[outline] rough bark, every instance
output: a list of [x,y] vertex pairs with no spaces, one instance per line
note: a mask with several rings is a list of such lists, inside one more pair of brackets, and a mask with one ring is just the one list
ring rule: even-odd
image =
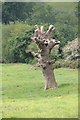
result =
[[38,64],[41,68],[42,66],[42,71],[45,78],[45,89],[53,88],[57,87],[57,83],[55,79],[54,72],[54,70],[53,65],[54,61],[50,59],[50,53],[53,47],[61,42],[55,39],[52,39],[51,37],[51,33],[56,29],[52,26],[54,25],[50,25],[48,30],[46,31],[48,32],[44,32],[44,29],[42,25],[40,29],[37,24],[36,26],[35,26],[36,28],[33,38],[32,36],[32,40],[36,43],[40,50],[38,53],[36,53],[32,52],[32,55],[38,59]]
[[[53,88],[57,87],[57,83],[56,83],[54,74],[53,69],[54,71],[53,66],[52,62],[49,60],[48,55],[47,57],[43,56],[47,59],[46,60],[45,62],[42,62],[42,71],[45,78],[45,89]],[[44,59],[44,58],[43,57],[43,59]]]

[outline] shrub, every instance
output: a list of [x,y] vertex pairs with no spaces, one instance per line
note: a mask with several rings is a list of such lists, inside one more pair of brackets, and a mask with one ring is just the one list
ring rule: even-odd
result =
[[66,67],[74,69],[77,68],[79,68],[80,66],[79,65],[79,61],[77,61],[79,60],[75,61],[71,60],[73,61],[68,60],[68,61],[63,60],[59,60],[55,62],[54,67],[55,68],[59,68],[63,67],[68,68]]
[[62,66],[62,62],[60,61],[56,61],[54,65],[54,68],[61,68]]
[[26,53],[25,52],[25,48],[26,50],[27,46],[30,42],[30,36],[31,38],[30,34],[31,35],[30,29],[31,31],[32,27],[24,23],[15,23],[17,24],[3,25],[2,34],[3,32],[2,37],[3,37],[2,40],[2,44],[3,42],[2,47],[2,53],[3,51],[2,58],[2,62],[6,63],[13,62],[25,62],[25,60],[27,57]]

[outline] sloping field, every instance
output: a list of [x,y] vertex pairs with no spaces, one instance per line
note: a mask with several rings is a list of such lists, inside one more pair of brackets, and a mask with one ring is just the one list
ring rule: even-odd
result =
[[77,118],[78,116],[78,71],[75,69],[67,69],[63,68],[59,69],[55,69],[55,73],[56,79],[59,85],[60,86],[56,89],[44,91],[44,79],[43,77],[40,69],[36,69],[30,65],[22,64],[3,64],[3,76],[2,80],[3,86],[3,109],[3,117],[8,118]]

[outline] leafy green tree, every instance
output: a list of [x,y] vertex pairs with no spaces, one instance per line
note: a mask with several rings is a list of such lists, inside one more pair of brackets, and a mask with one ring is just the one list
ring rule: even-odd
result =
[[53,10],[53,6],[52,8],[51,6],[44,3],[36,3],[33,7],[32,21],[32,23],[36,23],[43,24],[43,23],[54,24],[55,22],[55,13],[56,15],[54,8]]
[[[21,50],[18,50],[18,47],[16,46],[22,45],[24,42],[23,38],[25,37],[25,33],[26,35],[28,31],[29,32],[32,28],[32,27],[26,24],[22,23],[14,23],[16,24],[6,25],[3,24],[2,31],[2,50],[3,52],[2,57],[2,61],[6,63],[18,61],[22,61],[20,60],[24,58],[19,57],[18,56],[18,60],[16,60],[15,59],[17,55],[13,53],[16,53],[16,51],[19,55],[19,51],[21,51],[23,48],[23,50],[25,53],[24,48],[24,47],[20,49]],[[28,36],[27,39],[25,42],[29,41],[28,40]],[[25,55],[23,53],[23,56],[22,57]]]
[[26,50],[28,45],[29,45],[31,41],[31,37],[33,32],[33,29],[32,29],[28,31],[21,37],[14,38],[16,39],[12,42],[10,42],[10,47],[11,45],[10,50],[10,55],[12,55],[11,58],[12,56],[11,61],[12,62],[23,62],[21,63],[27,62],[28,64],[29,60],[30,59],[34,57],[29,53],[27,55],[25,51]]
[[26,19],[30,19],[31,17],[32,11],[32,7],[34,3],[30,3],[26,2],[27,3],[23,2],[4,2],[2,6],[3,10],[2,8],[2,13],[3,23],[8,24],[9,24],[10,21],[14,21],[15,23],[16,20],[21,21],[25,21]]

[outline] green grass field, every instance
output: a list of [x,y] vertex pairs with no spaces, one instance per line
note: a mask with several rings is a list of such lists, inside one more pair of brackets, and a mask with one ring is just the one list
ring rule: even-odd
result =
[[2,65],[3,73],[2,81],[3,85],[3,93],[2,91],[3,97],[3,117],[10,118],[77,118],[78,116],[78,71],[75,69],[67,69],[65,68],[55,69],[55,76],[59,86],[57,89],[50,89],[46,91],[44,91],[44,79],[42,75],[41,70],[38,68],[36,69],[30,65],[22,64],[4,64]]

